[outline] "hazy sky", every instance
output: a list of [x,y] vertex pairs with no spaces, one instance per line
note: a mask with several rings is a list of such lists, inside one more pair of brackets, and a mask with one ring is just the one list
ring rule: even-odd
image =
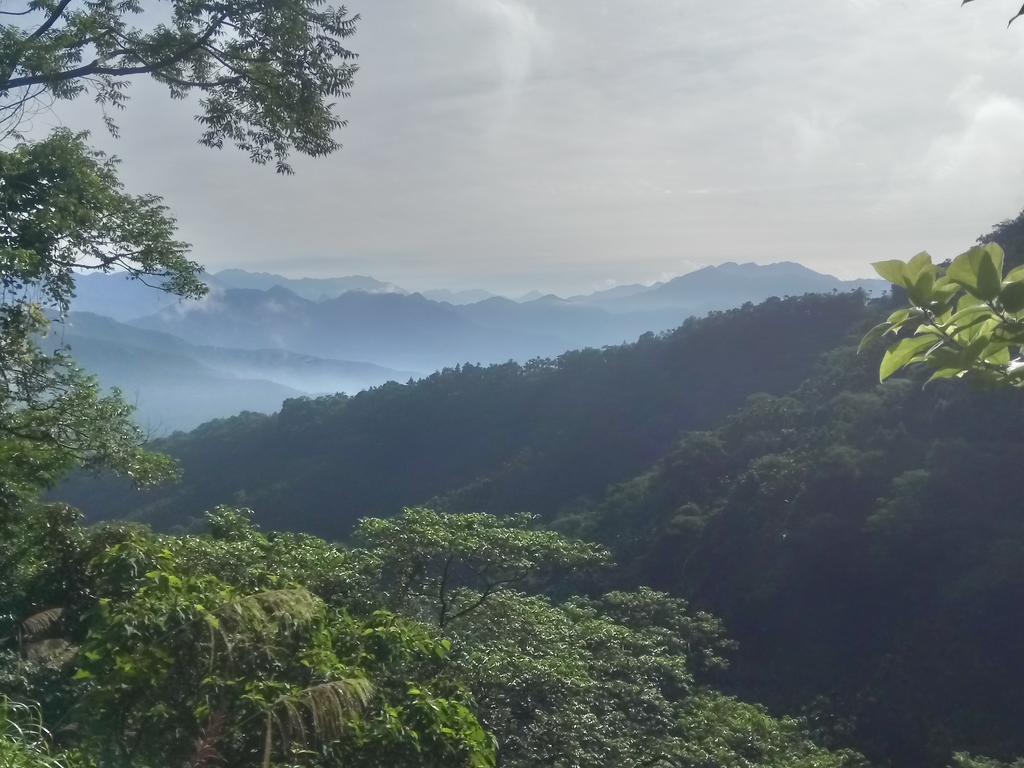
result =
[[[1016,215],[1024,205],[1024,20],[1005,28],[1021,0],[978,0],[960,9],[957,0],[556,0],[353,0],[349,8],[363,17],[351,47],[360,54],[356,86],[338,110],[351,124],[339,133],[345,149],[326,159],[296,161],[294,178],[250,165],[240,152],[202,149],[189,105],[168,100],[159,88],[137,83],[117,142],[104,135],[91,104],[60,105],[56,114],[70,127],[96,127],[94,142],[124,158],[123,175],[132,191],[163,194],[199,260],[212,269],[239,267],[313,276],[368,274],[414,289],[483,287],[506,293],[538,288],[566,293],[626,282],[647,282],[720,261],[795,261],[844,277],[868,276],[870,260],[909,257],[923,248],[942,258],[956,254],[997,221]],[[37,128],[55,119],[40,115]]]

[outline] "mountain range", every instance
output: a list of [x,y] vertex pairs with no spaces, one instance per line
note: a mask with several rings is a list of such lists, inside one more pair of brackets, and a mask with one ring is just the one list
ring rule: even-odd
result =
[[105,385],[119,387],[139,402],[141,419],[162,431],[190,428],[208,419],[249,410],[271,413],[288,397],[339,391],[353,392],[391,380],[403,380],[464,363],[485,364],[555,357],[568,350],[616,345],[680,326],[686,318],[779,296],[864,290],[879,296],[888,286],[881,280],[843,281],[790,262],[768,265],[727,263],[703,268],[652,286],[634,284],[567,298],[536,293],[515,300],[480,290],[409,292],[392,283],[365,276],[296,279],[235,269],[204,275],[211,293],[199,302],[184,302],[120,274],[92,274],[79,277],[72,314],[62,331],[75,357]]

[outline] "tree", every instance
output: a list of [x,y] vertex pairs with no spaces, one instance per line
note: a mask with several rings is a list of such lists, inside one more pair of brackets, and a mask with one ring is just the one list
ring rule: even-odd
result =
[[168,87],[171,98],[180,99],[198,91],[203,144],[218,148],[230,141],[259,163],[275,162],[278,172],[291,173],[286,160],[292,149],[311,156],[326,155],[339,147],[332,133],[344,123],[334,114],[331,99],[347,96],[355,72],[354,55],[341,42],[354,33],[358,16],[349,17],[345,8],[322,7],[322,0],[219,2],[212,0],[173,0],[168,13],[161,7],[147,7],[137,0],[85,2],[73,0],[40,0],[24,3],[24,10],[1,12],[17,21],[0,26],[0,124],[15,135],[22,116],[41,98],[71,99],[91,90],[101,106],[124,107],[128,78],[145,74]]
[[385,588],[390,592],[394,606],[406,609],[416,605],[426,605],[441,627],[478,609],[493,595],[509,588],[554,572],[593,567],[607,562],[607,554],[594,545],[567,539],[551,531],[531,530],[538,520],[529,514],[500,518],[487,514],[450,515],[423,508],[405,509],[400,517],[391,520],[369,518],[362,521],[355,537],[367,546],[371,556],[378,562]]
[[944,378],[971,376],[979,385],[1004,385],[1021,386],[1024,382],[1024,359],[1020,356],[1024,341],[1024,266],[1003,273],[1004,251],[994,242],[971,249],[955,259],[946,267],[934,266],[928,253],[920,253],[907,263],[897,260],[874,263],[874,268],[883,277],[906,291],[911,303],[911,308],[896,311],[884,322],[871,329],[861,342],[861,350],[877,339],[912,328],[914,332],[892,345],[883,357],[880,368],[881,381],[911,364],[922,363],[936,369],[929,381]]
[[[47,722],[65,724],[52,735],[57,747],[80,752],[89,764],[138,768],[156,765],[292,766],[378,768],[383,765],[492,767],[494,743],[478,722],[468,690],[452,675],[448,643],[418,622],[359,604],[363,596],[335,593],[329,579],[351,580],[355,569],[348,554],[310,537],[265,535],[250,527],[242,513],[223,509],[210,516],[209,536],[158,536],[136,526],[87,529],[65,524],[65,556],[38,547],[38,569],[23,569],[4,582],[0,604],[0,694],[40,702]],[[0,757],[3,753],[3,709],[0,705]],[[13,630],[7,619],[15,613],[20,619]]]
[[186,245],[174,239],[174,223],[156,197],[125,195],[111,161],[87,148],[82,137],[60,129],[45,140],[0,153],[0,279],[3,285],[3,300],[0,304],[0,453],[8,457],[0,471],[0,497],[10,505],[10,495],[18,485],[30,490],[48,487],[73,465],[104,466],[125,473],[144,483],[168,476],[169,461],[147,456],[138,448],[144,436],[131,422],[132,409],[117,394],[102,396],[95,381],[76,368],[63,348],[48,356],[35,342],[70,307],[76,271],[120,269],[139,279],[155,278],[163,289],[187,298],[202,295],[206,289],[198,277],[200,266],[186,259]]

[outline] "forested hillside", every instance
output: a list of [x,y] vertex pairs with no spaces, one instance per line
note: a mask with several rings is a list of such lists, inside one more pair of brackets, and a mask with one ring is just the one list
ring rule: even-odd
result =
[[972,391],[961,383],[939,382],[921,390],[925,375],[878,385],[878,355],[856,355],[853,347],[827,354],[817,372],[788,397],[757,396],[717,430],[687,433],[652,470],[612,489],[605,500],[557,521],[556,528],[608,545],[621,568],[611,580],[617,584],[645,584],[682,596],[720,617],[740,646],[729,679],[730,689],[784,711],[804,711],[830,737],[895,765],[940,765],[957,749],[1007,757],[1024,752],[1024,693],[1017,683],[1024,674],[1024,529],[1019,490],[1019,468],[1024,460],[1024,399],[1019,391]]
[[818,356],[871,323],[863,295],[855,293],[775,300],[686,322],[680,329],[661,336],[650,334],[631,345],[570,352],[556,359],[494,366],[448,369],[408,385],[390,384],[355,395],[290,400],[273,416],[250,414],[210,423],[187,435],[177,435],[152,445],[181,461],[183,482],[145,494],[80,475],[56,494],[94,517],[127,517],[165,528],[183,525],[219,503],[247,504],[256,510],[257,519],[265,525],[335,537],[346,537],[359,517],[395,515],[404,505],[421,503],[468,486],[455,506],[504,512],[533,511],[549,517],[581,497],[599,497],[608,486],[644,470],[670,447],[680,429],[711,427],[754,392],[786,393],[808,376]]

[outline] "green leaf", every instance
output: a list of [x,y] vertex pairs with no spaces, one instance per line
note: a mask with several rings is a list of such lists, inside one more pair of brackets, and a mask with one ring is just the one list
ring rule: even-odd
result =
[[881,337],[892,328],[892,324],[888,322],[884,322],[870,329],[862,339],[858,348],[858,354],[866,347],[874,341]]
[[932,299],[934,280],[934,276],[932,272],[927,270],[922,270],[914,280],[907,279],[907,290],[912,303],[918,306],[924,306],[930,303]]
[[979,261],[978,274],[978,296],[986,301],[991,301],[995,299],[999,296],[1001,285],[1001,275],[996,266],[990,253],[986,251]]
[[962,325],[981,317],[987,318],[992,315],[991,309],[985,305],[981,304],[977,304],[961,309],[952,315],[948,320],[948,324],[957,326],[958,330],[962,330]]
[[873,263],[872,266],[876,272],[884,279],[901,287],[905,287],[904,269],[906,265],[901,260],[889,260]]
[[79,669],[74,676],[73,679],[77,680],[86,679],[92,678],[94,676],[91,673],[84,669]]
[[1001,280],[1004,266],[1004,250],[997,244],[993,242],[991,243],[987,243],[984,247],[991,257],[993,264]]
[[1006,311],[1014,313],[1024,310],[1024,282],[1009,282],[1004,283],[999,295],[1000,302]]
[[956,257],[947,270],[946,274],[952,280],[965,287],[977,289],[978,269],[981,257],[987,253],[982,247],[975,247]]
[[930,255],[926,252],[921,252],[913,257],[903,268],[903,272],[905,283],[907,287],[916,282],[923,273],[932,273],[932,264]]
[[909,318],[911,310],[907,309],[903,309],[892,313],[888,318],[888,322],[893,325],[904,322]]
[[935,336],[928,335],[923,337],[915,337],[902,340],[888,350],[883,358],[880,368],[880,381],[884,381],[897,371],[906,365],[920,352],[936,344]]
[[927,381],[926,385],[936,380],[961,376],[965,371],[964,369],[954,368],[942,368],[934,373]]
[[1004,280],[1009,282],[1024,281],[1024,265],[1015,268],[1005,275]]
[[[954,282],[948,281],[940,284],[938,279],[933,288],[933,296],[934,300],[942,302],[950,302],[958,292],[962,290],[960,286]],[[944,278],[939,279],[944,281]]]
[[971,361],[976,361],[990,344],[990,338],[987,336],[980,336],[972,341],[963,352],[964,356]]
[[967,308],[977,306],[983,306],[983,301],[968,293],[963,295],[958,301],[957,306],[957,311],[962,311]]
[[994,349],[997,345],[991,344],[982,354],[982,359],[986,362],[1003,366],[1009,365],[1010,361],[1010,353],[1008,348],[1004,345],[998,345],[998,349]]

